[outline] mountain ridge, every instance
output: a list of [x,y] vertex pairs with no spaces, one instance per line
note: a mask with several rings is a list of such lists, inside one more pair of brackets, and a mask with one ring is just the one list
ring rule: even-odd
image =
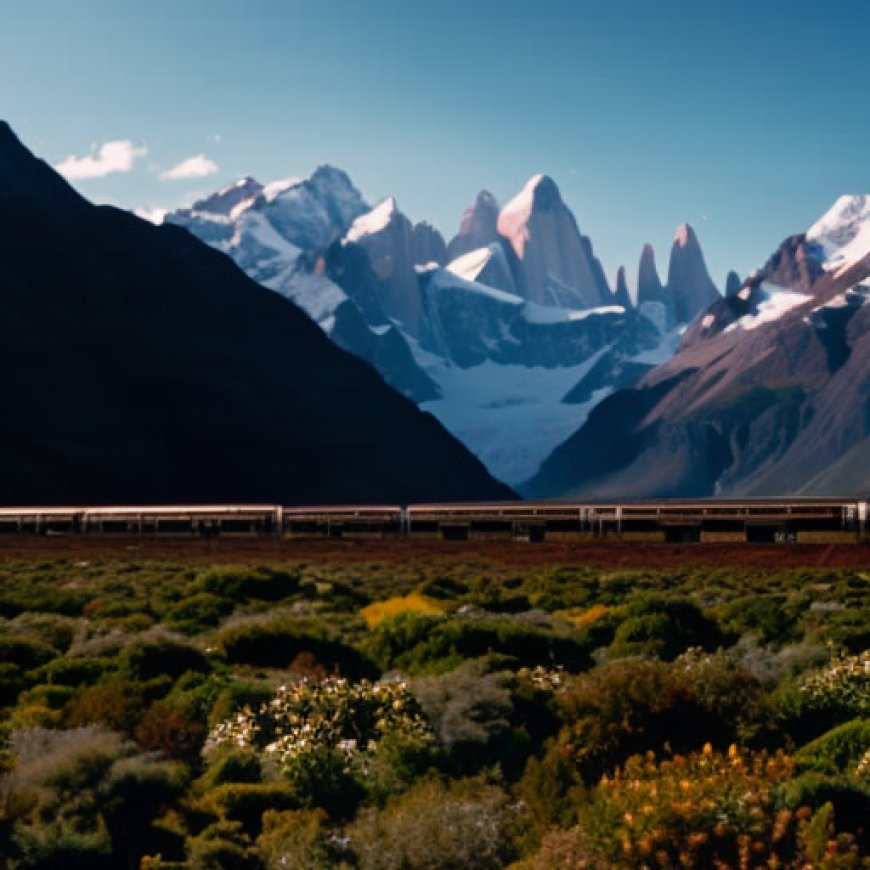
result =
[[6,124],[0,124],[0,195],[8,206],[0,210],[0,306],[10,333],[0,349],[0,365],[17,376],[4,379],[0,393],[6,415],[0,434],[0,490],[6,503],[221,502],[258,501],[287,503],[364,502],[513,497],[432,417],[387,387],[372,368],[334,345],[301,309],[250,279],[233,261],[176,225],[153,226],[115,207],[91,205],[24,146]]

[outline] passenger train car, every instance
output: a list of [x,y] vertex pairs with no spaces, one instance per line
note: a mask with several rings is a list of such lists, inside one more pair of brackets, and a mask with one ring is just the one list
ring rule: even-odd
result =
[[165,535],[255,535],[349,537],[356,536],[435,536],[450,540],[492,536],[537,541],[553,536],[636,538],[674,542],[715,541],[782,542],[843,538],[866,540],[868,501],[860,499],[816,498],[787,498],[783,499],[676,499],[620,502],[540,501],[388,505],[289,506],[273,505],[207,505],[75,507],[0,507],[0,534]]

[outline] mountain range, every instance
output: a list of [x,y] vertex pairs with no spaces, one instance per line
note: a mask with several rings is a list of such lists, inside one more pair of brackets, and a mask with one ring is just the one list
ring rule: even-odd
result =
[[[175,225],[154,226],[118,208],[92,205],[21,144],[8,125],[0,123],[0,304],[5,329],[0,354],[3,424],[0,428],[0,497],[5,504],[251,502],[309,503],[511,498],[513,494],[431,416],[389,387],[371,366],[338,347],[301,309],[247,276],[232,260]],[[305,243],[316,247],[329,244],[333,226],[365,210],[352,196],[318,212],[322,185],[335,191],[333,174],[322,173],[294,194],[306,199]],[[227,239],[231,213],[253,195],[261,199],[272,220],[291,230],[294,213],[281,196],[248,180],[214,198],[207,207],[228,217],[225,226],[213,219],[201,228]],[[266,222],[251,213],[250,243],[276,244]]]
[[596,498],[863,493],[870,482],[870,196],[843,196],[809,228],[784,240],[764,265],[743,279],[730,272],[721,295],[709,275],[697,235],[687,223],[676,229],[663,282],[650,245],[640,251],[635,295],[621,266],[613,285],[551,177],[536,174],[503,207],[485,190],[476,195],[449,240],[428,222],[408,219],[392,196],[371,207],[344,172],[325,165],[308,178],[261,184],[249,176],[171,214],[157,227],[117,208],[89,204],[0,123],[0,303],[8,333],[2,346],[4,427],[0,428],[0,490],[6,503],[168,501],[392,502],[512,498],[504,479],[525,495]]
[[410,221],[392,196],[370,207],[345,173],[324,165],[309,178],[261,184],[248,177],[165,217],[165,222],[182,226],[229,256],[253,279],[300,305],[338,345],[376,366],[386,382],[434,415],[484,462],[493,475],[514,485],[531,477],[551,451],[583,423],[589,411],[614,390],[632,385],[645,373],[671,356],[691,319],[720,296],[707,272],[700,244],[691,226],[677,228],[664,285],[659,278],[653,250],[647,245],[640,258],[637,305],[632,300],[622,268],[612,289],[588,237],[583,235],[552,178],[536,174],[502,208],[488,191],[481,191],[462,216],[457,234],[447,242],[430,223]]
[[634,387],[613,393],[596,407],[582,427],[554,451],[521,490],[532,495],[582,494],[595,497],[817,495],[865,494],[870,488],[870,280],[870,195],[843,196],[806,231],[785,239],[765,265],[739,284],[733,280],[725,297],[709,306],[684,334],[675,356],[643,375]]

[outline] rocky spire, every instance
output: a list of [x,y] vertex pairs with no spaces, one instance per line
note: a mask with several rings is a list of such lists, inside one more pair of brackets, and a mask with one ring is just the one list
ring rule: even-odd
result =
[[708,273],[699,241],[693,228],[685,222],[677,228],[672,246],[668,272],[667,287],[675,323],[689,323],[698,314],[720,298],[719,294]]
[[591,308],[609,304],[613,297],[599,262],[594,256],[589,239],[581,235],[573,215],[564,203],[556,183],[547,175],[535,175],[501,211],[498,221],[498,231],[511,247],[519,263],[520,292],[528,299],[541,304],[568,307]]
[[654,248],[649,244],[645,244],[640,259],[638,271],[637,297],[638,307],[646,302],[653,302],[666,304],[666,296],[656,267]]
[[412,238],[412,257],[414,265],[426,265],[433,262],[439,265],[445,265],[447,261],[447,251],[444,239],[439,231],[426,221],[414,224]]
[[626,278],[626,271],[624,266],[620,266],[617,273],[616,283],[616,287],[614,295],[614,303],[627,309],[633,308]]
[[495,198],[488,190],[481,190],[474,201],[465,211],[457,234],[449,243],[447,249],[447,258],[451,261],[473,250],[485,247],[498,240],[497,224],[499,212],[499,208]]
[[732,270],[727,273],[725,285],[725,296],[728,297],[735,295],[743,284],[739,274]]

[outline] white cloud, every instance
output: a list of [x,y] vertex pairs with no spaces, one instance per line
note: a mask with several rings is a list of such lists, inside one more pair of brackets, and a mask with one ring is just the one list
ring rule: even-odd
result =
[[199,178],[215,174],[219,168],[215,162],[204,155],[204,153],[184,160],[175,166],[161,173],[160,178],[164,180],[175,180]]
[[129,140],[114,140],[102,144],[98,149],[93,145],[91,154],[80,157],[71,155],[53,167],[67,179],[74,180],[100,178],[115,173],[126,173],[131,171],[136,160],[147,155],[148,149],[143,146],[137,147]]

